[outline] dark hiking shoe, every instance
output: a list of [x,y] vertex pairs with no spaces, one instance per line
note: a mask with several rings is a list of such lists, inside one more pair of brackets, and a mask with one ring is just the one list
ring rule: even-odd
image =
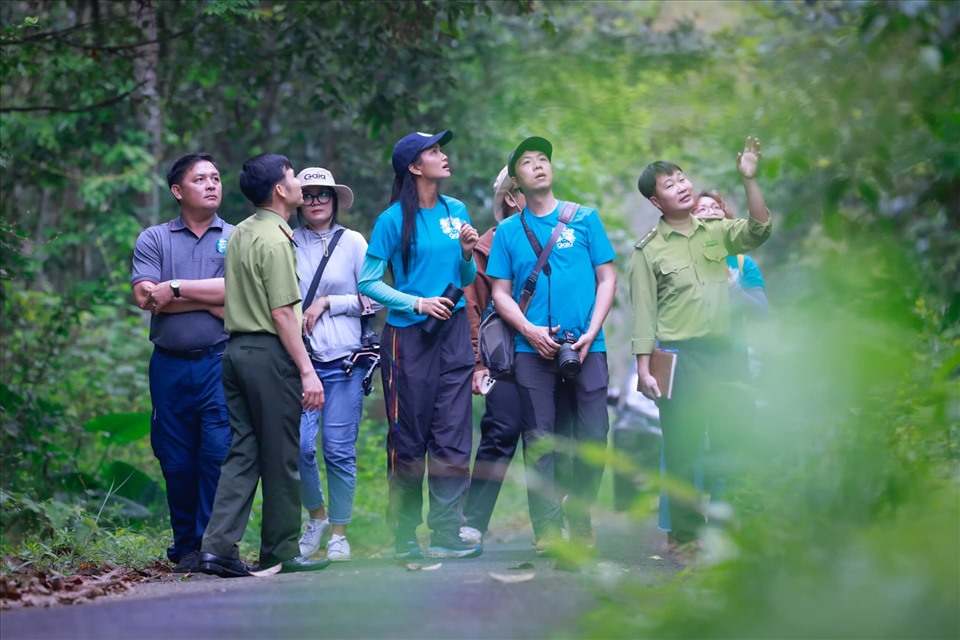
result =
[[470,558],[480,556],[483,550],[482,545],[460,539],[459,535],[449,536],[435,535],[431,537],[431,542],[426,553],[427,557],[434,558]]
[[395,545],[395,559],[423,559],[423,554],[415,537],[410,539],[400,538],[397,539]]

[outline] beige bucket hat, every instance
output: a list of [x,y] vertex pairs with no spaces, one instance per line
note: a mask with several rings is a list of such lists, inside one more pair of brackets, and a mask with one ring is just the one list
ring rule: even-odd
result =
[[331,172],[324,168],[318,167],[311,167],[303,170],[297,175],[297,179],[301,187],[312,186],[324,186],[333,188],[337,195],[337,200],[340,208],[347,209],[351,207],[354,201],[354,195],[351,189],[345,185],[337,184]]

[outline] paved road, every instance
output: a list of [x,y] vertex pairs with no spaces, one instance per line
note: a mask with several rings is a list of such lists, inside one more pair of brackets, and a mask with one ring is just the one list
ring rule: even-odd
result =
[[[211,640],[222,638],[457,638],[543,638],[559,633],[576,637],[576,622],[581,614],[591,609],[604,589],[615,588],[625,580],[656,581],[667,579],[680,568],[669,559],[656,559],[663,535],[649,522],[637,526],[616,515],[598,522],[598,559],[579,573],[557,569],[555,560],[537,557],[530,545],[530,533],[513,534],[501,541],[488,542],[481,558],[460,560],[423,560],[422,567],[443,563],[435,570],[413,571],[391,559],[361,559],[333,565],[323,572],[225,580],[201,575],[180,583],[141,586],[131,595],[107,598],[82,606],[4,611],[0,620],[0,636],[4,639],[149,639],[200,638]],[[516,577],[533,572],[532,580],[507,584],[492,577],[491,573]]]

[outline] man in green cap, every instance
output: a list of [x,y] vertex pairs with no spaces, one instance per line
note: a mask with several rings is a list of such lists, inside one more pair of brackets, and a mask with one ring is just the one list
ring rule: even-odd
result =
[[[695,486],[695,469],[709,428],[711,451],[707,466],[706,486],[718,486],[716,461],[728,453],[729,423],[734,411],[726,409],[735,395],[725,393],[723,381],[727,379],[732,358],[730,335],[730,309],[726,257],[753,250],[768,238],[771,232],[769,213],[755,179],[761,153],[759,140],[748,137],[743,151],[737,154],[737,166],[743,181],[749,212],[749,219],[722,220],[707,225],[691,214],[698,200],[693,186],[676,164],[660,161],[649,164],[639,178],[638,189],[663,214],[658,224],[635,245],[630,264],[630,290],[634,319],[632,351],[637,357],[639,391],[658,403],[667,475],[690,487]],[[670,505],[672,525],[668,540],[671,547],[694,542],[704,521],[697,500],[672,495]],[[677,354],[672,394],[667,399],[650,370],[651,355],[657,348]]]

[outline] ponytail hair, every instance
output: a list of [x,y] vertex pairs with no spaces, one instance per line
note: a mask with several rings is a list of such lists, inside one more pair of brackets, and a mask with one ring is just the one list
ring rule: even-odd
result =
[[[394,181],[390,202],[391,205],[399,200],[401,205],[402,215],[401,242],[401,252],[404,271],[408,272],[412,247],[416,242],[416,216],[420,208],[420,201],[414,175],[407,168],[401,174],[397,174]],[[419,152],[410,164],[419,164],[420,160]]]

